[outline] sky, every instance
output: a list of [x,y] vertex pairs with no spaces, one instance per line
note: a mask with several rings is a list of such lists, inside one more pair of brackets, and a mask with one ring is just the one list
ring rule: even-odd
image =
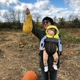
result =
[[80,18],[80,0],[0,0],[0,21],[5,22],[6,20],[4,16],[7,12],[9,15],[9,11],[12,7],[15,11],[20,11],[21,13],[20,19],[22,23],[23,21],[23,14],[24,16],[23,12],[27,9],[25,8],[29,8],[30,9],[30,13],[31,13],[34,20],[35,20],[36,16],[40,15],[40,21],[46,16],[48,16],[54,18],[54,17],[58,18],[62,18],[62,17],[66,19],[64,20],[68,20],[69,16],[71,15],[78,16],[79,20]]

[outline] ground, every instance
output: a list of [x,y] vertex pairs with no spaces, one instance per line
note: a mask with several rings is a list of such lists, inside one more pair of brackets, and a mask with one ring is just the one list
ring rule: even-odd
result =
[[[33,33],[27,34],[26,34],[21,31],[0,31],[0,80],[21,80],[24,75],[27,71],[32,70],[36,72],[38,77],[38,80],[41,80],[41,72],[39,66],[39,54],[38,56],[39,50],[39,40],[33,35],[31,34]],[[70,44],[66,43],[68,44],[63,44],[63,53],[61,57],[61,65],[58,71],[57,80],[80,80],[80,43],[76,44],[68,43]]]

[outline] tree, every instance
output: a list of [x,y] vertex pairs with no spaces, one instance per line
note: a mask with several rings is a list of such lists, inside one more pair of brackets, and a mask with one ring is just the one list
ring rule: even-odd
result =
[[6,22],[11,22],[15,23],[20,22],[20,11],[19,10],[17,11],[13,10],[15,9],[10,9],[9,12],[5,12],[4,17],[6,20]]
[[35,13],[33,14],[34,16],[36,21],[36,25],[40,28],[41,26],[39,20],[41,16],[39,13]]
[[59,27],[64,27],[66,22],[65,23],[65,19],[62,17],[63,18],[59,18],[59,23],[58,21]]
[[9,23],[8,26],[11,22],[12,24],[12,25],[8,27],[12,28],[16,28],[14,29],[19,28],[21,28],[20,18],[21,16],[20,10],[16,11],[15,10],[11,8],[11,9],[8,10],[10,11],[6,11],[4,15],[4,17],[7,23]]
[[69,19],[69,21],[73,21],[74,19],[74,15],[72,14],[70,14]]
[[72,22],[72,27],[76,27],[74,28],[80,27],[80,22],[78,18],[75,18]]
[[58,22],[58,20],[56,16],[53,18],[54,22]]

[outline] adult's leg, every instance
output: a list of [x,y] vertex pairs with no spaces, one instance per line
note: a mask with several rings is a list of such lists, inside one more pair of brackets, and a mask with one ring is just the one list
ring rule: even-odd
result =
[[50,80],[57,80],[57,70],[53,70],[55,71],[50,71]]
[[42,76],[42,80],[48,80],[48,72],[44,72],[44,71],[45,70],[41,69]]

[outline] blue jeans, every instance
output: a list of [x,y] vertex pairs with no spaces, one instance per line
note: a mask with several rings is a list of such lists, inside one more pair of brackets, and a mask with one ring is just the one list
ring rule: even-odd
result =
[[[57,70],[52,71],[48,72],[44,72],[44,70],[41,70],[42,74],[42,80],[49,80],[50,77],[50,80],[57,80]],[[49,73],[49,74],[48,75],[48,73]]]

